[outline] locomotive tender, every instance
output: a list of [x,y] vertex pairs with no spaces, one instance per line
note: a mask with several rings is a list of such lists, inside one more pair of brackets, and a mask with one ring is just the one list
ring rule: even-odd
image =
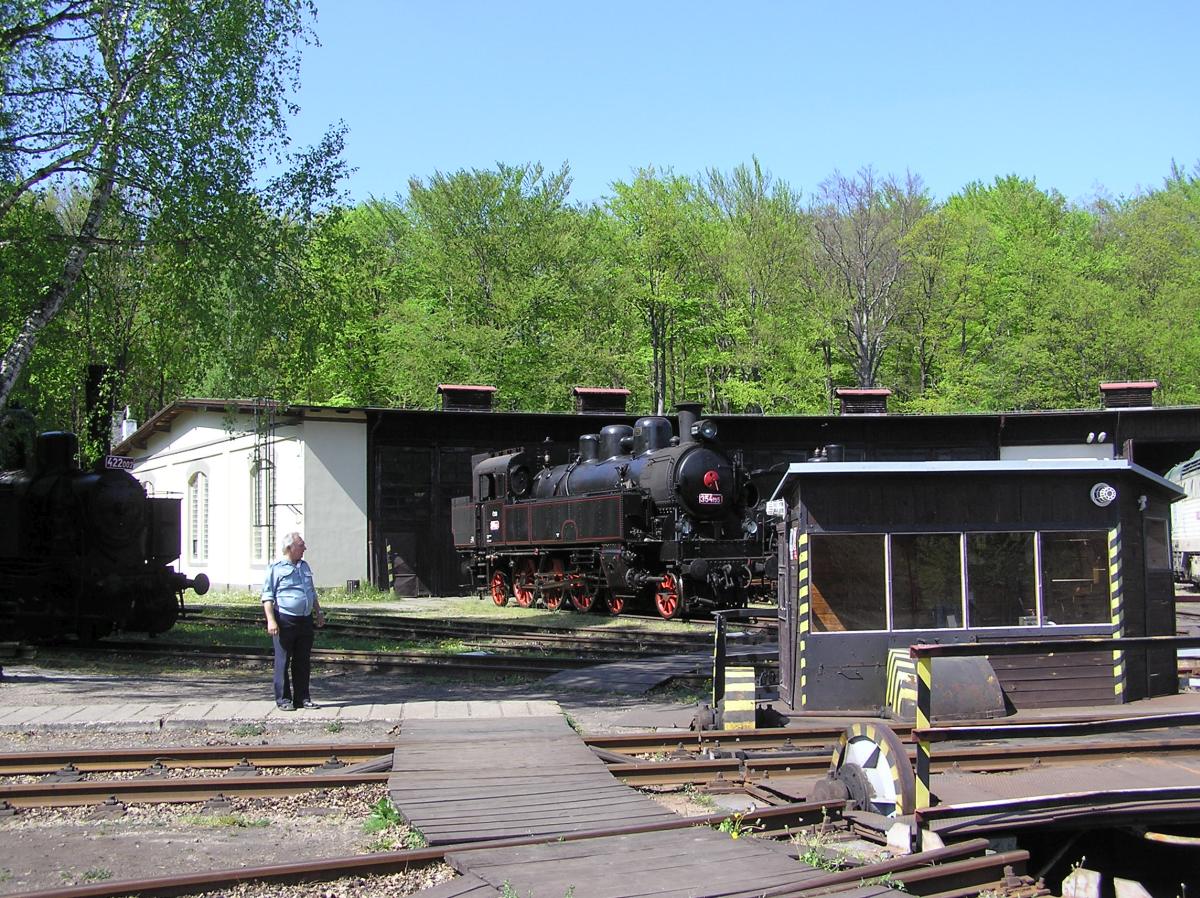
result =
[[6,638],[34,641],[52,640],[71,634],[87,642],[108,635],[113,629],[157,633],[171,629],[178,616],[184,588],[204,595],[209,583],[203,573],[192,580],[169,566],[180,554],[180,498],[148,497],[142,485],[114,459],[94,471],[82,471],[75,462],[78,444],[74,433],[52,432],[38,436],[33,465],[26,469],[0,472],[0,623]]
[[614,424],[580,438],[578,453],[568,464],[550,465],[548,455],[536,457],[521,449],[473,459],[472,495],[452,500],[452,523],[455,545],[465,558],[473,583],[501,606],[511,599],[527,608],[540,599],[549,610],[569,604],[582,613],[602,605],[615,615],[631,604],[651,603],[663,619],[685,617],[697,609],[743,607],[750,599],[774,593],[766,574],[774,564],[773,530],[764,527],[756,489],[737,452],[731,455],[718,445],[716,423],[700,419],[698,403],[678,406],[679,435],[674,437],[669,419],[660,416],[642,417],[634,425]]

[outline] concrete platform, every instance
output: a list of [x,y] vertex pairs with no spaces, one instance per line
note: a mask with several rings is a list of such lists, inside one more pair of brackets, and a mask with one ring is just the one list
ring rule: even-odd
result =
[[0,731],[15,732],[27,730],[75,730],[85,728],[130,730],[139,731],[181,727],[201,727],[261,721],[327,725],[332,722],[399,722],[403,720],[524,718],[556,716],[562,713],[557,702],[542,700],[520,701],[418,701],[402,703],[322,703],[320,708],[282,711],[271,701],[246,701],[129,703],[125,704],[49,704],[36,706],[0,705]]

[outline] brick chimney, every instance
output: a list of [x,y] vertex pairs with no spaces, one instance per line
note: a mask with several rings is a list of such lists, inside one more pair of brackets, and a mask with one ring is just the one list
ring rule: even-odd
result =
[[844,416],[853,415],[876,414],[887,414],[887,400],[893,391],[885,388],[836,388],[835,393],[840,402],[840,414]]
[[442,397],[442,410],[487,411],[493,411],[493,398],[497,388],[493,386],[483,385],[438,384],[437,391]]
[[601,413],[622,414],[626,412],[627,399],[630,394],[629,389],[619,388],[609,388],[576,386],[572,388],[576,413]]
[[1101,383],[1100,387],[1103,409],[1115,408],[1153,407],[1153,391],[1161,385],[1155,379],[1150,381]]

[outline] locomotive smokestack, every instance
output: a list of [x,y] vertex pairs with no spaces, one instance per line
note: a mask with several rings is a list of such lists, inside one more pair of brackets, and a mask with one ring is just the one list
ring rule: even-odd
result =
[[37,436],[35,454],[36,474],[41,475],[69,470],[73,468],[78,450],[78,441],[75,434],[68,432],[46,432]]
[[676,409],[678,420],[678,436],[680,444],[696,442],[691,432],[694,424],[699,420],[703,407],[701,403],[693,402],[677,403]]

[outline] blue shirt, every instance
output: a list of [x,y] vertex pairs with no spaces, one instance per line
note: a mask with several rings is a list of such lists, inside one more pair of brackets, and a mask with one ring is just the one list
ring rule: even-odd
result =
[[268,570],[262,591],[262,602],[274,602],[277,611],[289,615],[302,617],[311,615],[317,598],[311,569],[305,561],[301,560],[295,564],[285,559],[273,563]]

